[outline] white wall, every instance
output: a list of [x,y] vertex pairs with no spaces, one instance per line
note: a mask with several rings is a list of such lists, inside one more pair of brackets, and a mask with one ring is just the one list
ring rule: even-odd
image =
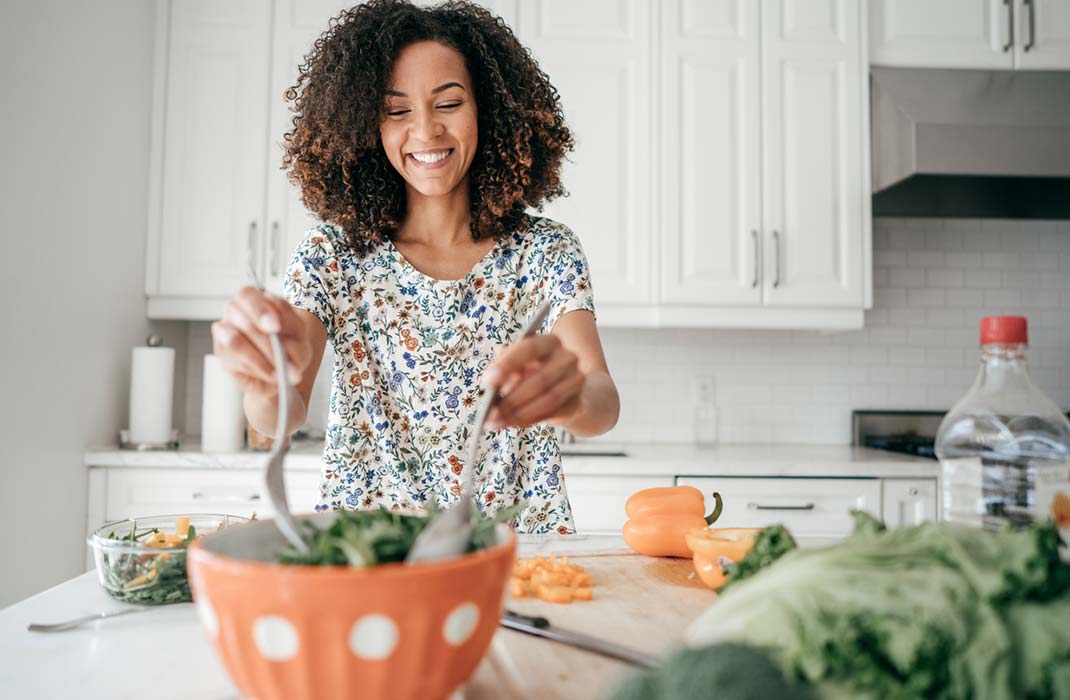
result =
[[[116,430],[126,424],[130,350],[154,330],[184,352],[186,324],[151,324],[145,319],[144,264],[153,43],[153,4],[144,0],[96,0],[90,3],[55,0],[3,1],[0,15],[0,83],[5,93],[0,113],[3,154],[0,170],[0,231],[4,261],[0,292],[5,303],[0,359],[3,399],[0,415],[0,608],[80,572],[84,553],[87,475],[81,457],[87,444],[114,444]],[[184,371],[178,378],[179,393],[185,386]]]
[[[850,443],[850,410],[867,408],[947,410],[965,391],[975,375],[978,358],[978,321],[982,316],[997,313],[1026,314],[1030,323],[1031,346],[1029,357],[1034,381],[1065,409],[1070,404],[1070,222],[878,219],[875,223],[875,308],[867,313],[863,331],[829,334],[810,331],[640,330],[601,329],[608,360],[623,399],[620,424],[604,439],[685,443],[694,440],[695,377],[714,379],[721,442]],[[208,324],[190,324],[188,396],[200,396],[199,372],[194,359],[211,350]],[[319,423],[325,422],[330,363],[326,361],[317,380]],[[186,406],[187,423],[195,433],[199,429],[200,399]]]

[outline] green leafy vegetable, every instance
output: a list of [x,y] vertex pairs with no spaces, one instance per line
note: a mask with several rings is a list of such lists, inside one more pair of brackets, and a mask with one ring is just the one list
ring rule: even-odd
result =
[[[335,518],[328,528],[321,529],[307,520],[301,522],[301,536],[310,548],[306,555],[290,546],[277,557],[281,563],[290,564],[331,566],[344,565],[360,568],[404,560],[417,537],[435,515],[403,515],[381,508],[377,510],[355,511],[336,511]],[[497,523],[512,521],[526,505],[522,502],[498,511],[493,518],[482,519],[476,516],[468,552],[490,547],[496,544],[495,527]]]
[[774,525],[765,528],[757,535],[754,545],[740,562],[730,564],[724,567],[730,579],[717,591],[722,593],[729,588],[754,575],[759,571],[767,567],[789,551],[798,548],[795,540],[783,525]]
[[822,549],[799,549],[770,563],[752,568],[763,573],[732,584],[685,632],[688,643],[694,646],[728,642],[747,644],[766,650],[790,679],[810,682],[827,700],[894,698],[985,698],[989,700],[1070,698],[1070,566],[1060,558],[1061,538],[1051,522],[995,533],[942,523],[887,530],[874,518],[855,513],[856,531],[845,541]]
[[679,651],[671,656],[655,669],[633,675],[618,685],[610,696],[610,700],[808,700],[814,697],[805,684],[789,684],[781,671],[768,656],[757,649],[743,645],[726,643]]

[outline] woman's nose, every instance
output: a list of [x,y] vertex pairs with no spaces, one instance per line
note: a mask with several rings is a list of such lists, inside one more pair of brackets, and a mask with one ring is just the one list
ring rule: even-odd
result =
[[444,131],[444,127],[438,119],[438,115],[432,111],[419,113],[413,124],[413,136],[422,141],[431,141],[441,135]]

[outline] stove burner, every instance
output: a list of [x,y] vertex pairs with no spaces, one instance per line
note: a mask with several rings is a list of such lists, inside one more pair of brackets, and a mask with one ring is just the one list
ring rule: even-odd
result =
[[933,437],[926,437],[913,434],[901,434],[899,435],[873,435],[864,437],[864,446],[872,448],[912,455],[936,460],[934,445],[935,441]]

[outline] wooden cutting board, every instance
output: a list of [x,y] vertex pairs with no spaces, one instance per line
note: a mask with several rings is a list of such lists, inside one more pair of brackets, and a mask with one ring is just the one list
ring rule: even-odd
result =
[[[664,655],[680,645],[683,629],[717,597],[694,576],[691,560],[647,557],[635,554],[570,552],[569,560],[583,565],[595,581],[593,601],[560,605],[527,598],[514,599],[507,594],[505,606],[522,614],[544,616],[555,626],[586,632],[655,655]],[[463,692],[464,700],[568,700],[604,698],[615,681],[637,669],[626,664],[581,650],[500,627],[489,653]],[[531,548],[521,547],[520,556],[530,556]],[[536,551],[547,554],[545,545]]]

